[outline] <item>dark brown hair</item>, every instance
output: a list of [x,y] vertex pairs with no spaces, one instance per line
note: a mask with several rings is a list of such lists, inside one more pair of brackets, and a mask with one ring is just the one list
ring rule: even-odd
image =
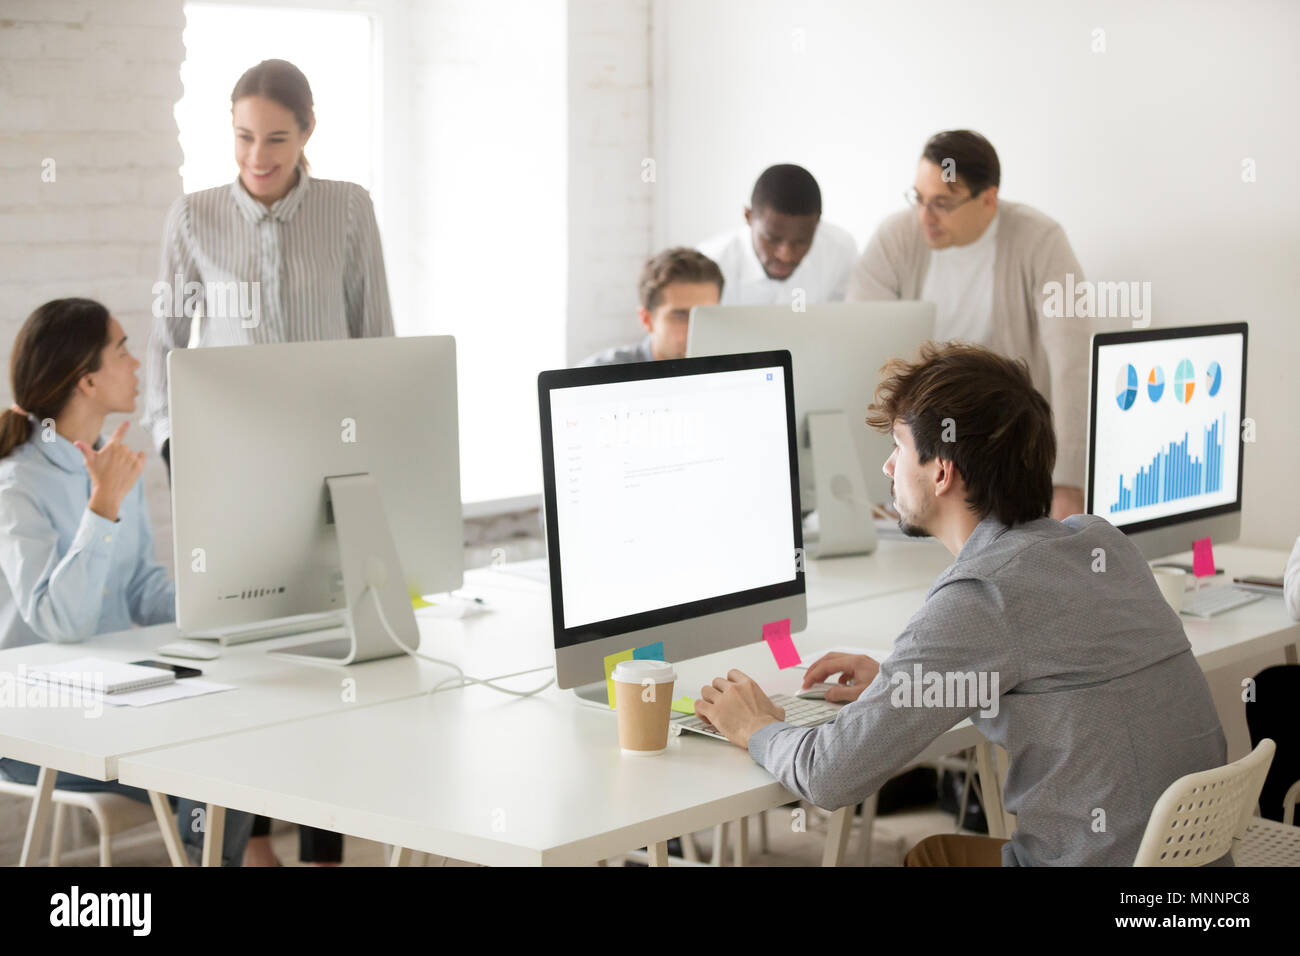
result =
[[986,138],[977,132],[969,130],[952,130],[936,133],[926,142],[922,154],[923,158],[943,169],[945,160],[953,161],[955,176],[969,188],[972,197],[977,196],[987,188],[1000,186],[1000,162],[994,147]]
[[[20,328],[11,350],[10,375],[14,403],[39,420],[58,418],[82,377],[100,369],[103,349],[108,343],[110,312],[100,303],[85,298],[66,298],[47,302],[33,311]],[[0,416],[0,458],[6,457],[31,437],[32,425],[24,415],[7,408]]]
[[910,428],[920,463],[939,457],[952,461],[967,487],[966,503],[982,518],[991,513],[1007,525],[1038,519],[1050,513],[1053,493],[1052,477],[1056,448],[1051,409],[1046,399],[1035,389],[1026,364],[973,344],[926,342],[916,363],[896,358],[885,365],[865,422],[873,428],[887,433],[900,421]]
[[[309,84],[304,74],[290,62],[280,59],[268,59],[247,70],[236,83],[231,95],[232,110],[237,101],[248,96],[260,96],[274,101],[292,112],[301,130],[305,131],[311,127],[314,116],[314,102]],[[304,152],[299,159],[299,164],[304,170],[311,171]]]
[[711,259],[694,249],[686,247],[673,247],[665,250],[650,258],[642,268],[638,281],[639,302],[643,308],[653,311],[660,303],[663,290],[669,285],[676,282],[711,282],[717,284],[720,296],[724,285],[724,279],[720,269]]

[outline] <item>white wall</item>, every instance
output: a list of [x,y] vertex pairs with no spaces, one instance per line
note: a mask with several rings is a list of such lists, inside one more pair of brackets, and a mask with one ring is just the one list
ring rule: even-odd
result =
[[[52,298],[83,295],[103,302],[126,329],[131,350],[143,360],[151,319],[152,286],[157,277],[163,216],[169,203],[181,192],[181,153],[172,105],[182,94],[179,71],[184,54],[182,0],[5,0],[0,10],[0,339],[4,373],[0,378],[0,402],[11,403],[7,350],[21,324],[35,307]],[[151,452],[145,475],[159,558],[171,567],[170,512],[165,471],[145,431],[133,426],[125,440],[133,447]],[[44,160],[54,160],[54,182],[42,181]]]
[[636,279],[644,260],[651,254],[653,198],[660,186],[643,175],[646,160],[652,158],[650,0],[569,0],[568,103],[568,329],[565,360],[571,364],[608,345],[635,343],[644,333],[636,317],[637,304]]
[[[1089,278],[1151,281],[1154,326],[1244,320],[1251,322],[1247,413],[1258,421],[1258,442],[1246,447],[1243,543],[1289,548],[1300,531],[1300,501],[1288,481],[1299,457],[1294,372],[1300,360],[1294,305],[1300,293],[1300,191],[1293,174],[1300,138],[1295,119],[1300,70],[1293,39],[1300,31],[1300,5],[1284,2],[1041,3],[1028,0],[910,4],[858,0],[797,4],[768,0],[656,0],[653,118],[657,171],[653,246],[693,242],[737,223],[755,176],[768,164],[785,161],[807,165],[823,187],[826,217],[849,228],[862,243],[883,216],[900,208],[925,137],[942,128],[980,129],[996,145],[1003,163],[1003,197],[1035,205],[1062,223]],[[1256,160],[1257,182],[1242,183],[1242,159]],[[1091,52],[1096,28],[1104,30],[1106,52]]]
[[537,428],[536,372],[563,365],[567,195],[565,185],[566,16],[564,0],[444,0],[409,3],[408,183],[398,189],[410,202],[410,292],[408,313],[396,322],[401,334],[454,334],[457,340],[462,494],[473,500],[541,493],[540,450]]

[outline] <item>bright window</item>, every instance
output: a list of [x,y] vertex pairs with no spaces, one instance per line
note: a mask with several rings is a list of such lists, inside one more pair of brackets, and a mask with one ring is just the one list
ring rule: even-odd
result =
[[375,119],[379,114],[372,18],[367,14],[330,10],[260,7],[236,4],[188,3],[185,7],[187,22],[183,37],[187,55],[180,72],[185,92],[175,109],[184,157],[181,173],[186,193],[231,182],[236,176],[230,95],[242,72],[268,58],[286,59],[303,71],[312,89],[317,126],[305,150],[314,177],[355,182],[373,190],[381,157]]

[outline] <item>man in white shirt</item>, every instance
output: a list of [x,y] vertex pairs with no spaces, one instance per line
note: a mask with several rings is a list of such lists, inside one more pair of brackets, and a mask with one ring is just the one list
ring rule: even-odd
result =
[[717,305],[724,288],[723,274],[716,263],[695,249],[675,247],[660,252],[645,263],[638,278],[639,319],[647,334],[635,345],[613,347],[586,358],[579,366],[591,366],[685,358],[690,311],[696,306]]
[[1087,422],[1089,343],[1092,326],[1087,318],[1051,318],[1044,308],[1048,283],[1065,283],[1071,273],[1075,284],[1084,280],[1082,270],[1060,225],[1033,207],[999,200],[1000,164],[994,147],[978,132],[957,130],[937,133],[925,144],[909,199],[914,208],[889,216],[877,229],[854,268],[846,296],[849,301],[884,299],[923,299],[937,304],[935,338],[979,344],[1026,363],[1036,388],[1051,400],[1058,450],[1051,515],[1058,520],[1085,510],[1082,491]]
[[851,268],[857,257],[857,242],[843,228],[821,221],[822,201],[819,185],[808,171],[792,163],[771,166],[759,176],[744,212],[745,226],[700,243],[698,249],[718,263],[727,281],[721,305],[811,304],[843,300]]

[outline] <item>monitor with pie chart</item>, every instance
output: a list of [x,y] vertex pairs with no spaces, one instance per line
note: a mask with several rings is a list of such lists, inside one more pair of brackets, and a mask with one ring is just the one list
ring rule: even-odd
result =
[[1189,550],[1194,539],[1209,536],[1218,544],[1239,536],[1242,487],[1242,446],[1251,425],[1244,415],[1247,323],[1236,323],[1098,334],[1092,340],[1090,413],[1086,512],[1103,516],[1130,535],[1149,558]]

